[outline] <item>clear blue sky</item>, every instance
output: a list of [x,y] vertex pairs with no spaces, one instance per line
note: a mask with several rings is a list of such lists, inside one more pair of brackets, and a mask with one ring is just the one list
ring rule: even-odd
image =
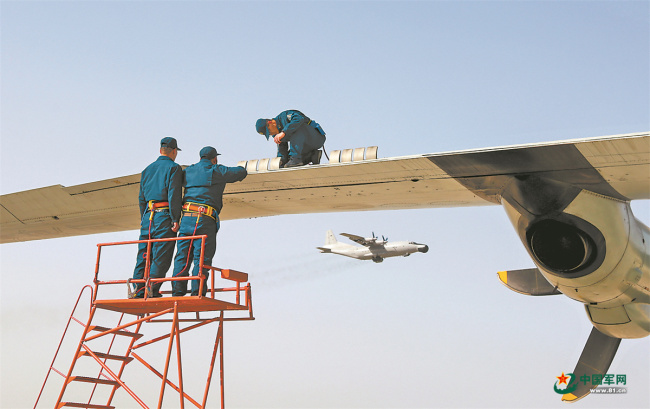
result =
[[[326,150],[378,145],[381,158],[645,131],[650,130],[650,7],[648,1],[456,1],[381,2],[49,1],[1,1],[1,33],[1,194],[58,184],[67,186],[137,173],[157,157],[159,139],[170,134],[179,139],[178,163],[194,164],[203,145],[217,146],[223,163],[274,156],[275,146],[254,132],[254,121],[294,107],[321,123],[327,134]],[[215,265],[249,272],[252,281],[257,321],[226,325],[227,406],[234,408],[311,408],[566,407],[552,390],[556,375],[572,371],[591,329],[583,306],[562,296],[533,298],[510,292],[497,281],[496,271],[533,266],[502,209],[491,207],[287,216],[222,223]],[[136,239],[137,231],[10,244],[0,246],[2,327],[0,366],[1,408],[31,408],[77,294],[83,285],[91,283],[97,243]],[[394,240],[412,240],[429,244],[430,252],[376,264],[317,253],[328,228],[336,233],[383,234]],[[609,373],[627,374],[628,394],[587,397],[575,407],[648,407],[650,403],[650,338],[623,341]],[[125,252],[115,263],[115,275],[129,277],[136,252]],[[648,201],[632,204],[638,218],[650,222]],[[206,356],[188,353],[185,364],[205,365]],[[211,341],[200,338],[186,341],[199,347]]]

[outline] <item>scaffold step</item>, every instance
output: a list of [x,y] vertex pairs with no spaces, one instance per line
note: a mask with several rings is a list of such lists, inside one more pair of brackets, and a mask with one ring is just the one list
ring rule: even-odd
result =
[[67,402],[61,402],[58,406],[58,408],[65,407],[87,408],[90,409],[115,409],[115,407],[113,406],[102,405],[92,404],[83,403]]
[[[112,332],[108,335],[116,334],[115,335],[129,336],[137,339],[143,336],[143,334],[131,332],[129,331],[120,330]],[[99,326],[91,326],[89,331],[94,331],[103,332],[111,330],[112,328],[103,327]]]
[[[131,357],[127,357],[125,356],[106,354],[106,353],[92,352],[99,358],[114,360],[117,360],[125,362],[130,362],[135,358]],[[86,350],[82,350],[81,352],[80,350],[78,357],[85,356],[92,356]]]
[[70,382],[74,381],[92,383],[99,384],[103,384],[115,386],[121,385],[117,382],[112,380],[105,379],[95,378],[80,376],[72,376],[69,380]]

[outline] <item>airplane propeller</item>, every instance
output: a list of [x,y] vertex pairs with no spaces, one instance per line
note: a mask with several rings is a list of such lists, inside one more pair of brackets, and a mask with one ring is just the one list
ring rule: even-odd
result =
[[[566,389],[567,393],[563,394],[562,400],[572,402],[587,396],[598,384],[592,382],[589,378],[595,375],[605,376],[613,360],[622,339],[605,335],[594,326],[573,372],[573,377]],[[498,273],[499,279],[505,286],[514,291],[525,295],[540,296],[562,294],[557,288],[548,282],[537,268],[503,271]]]
[[604,376],[607,372],[613,360],[622,339],[608,336],[602,333],[594,327],[589,337],[577,364],[573,372],[574,376],[568,387],[572,392],[563,395],[562,400],[571,402],[580,399],[589,394],[591,389],[595,387],[593,384],[587,382],[586,376],[590,376],[599,375]]
[[[379,237],[375,235],[374,230],[372,233],[372,239],[376,241],[378,238]],[[385,243],[386,243],[388,239],[384,235],[380,236],[382,237],[382,241]]]

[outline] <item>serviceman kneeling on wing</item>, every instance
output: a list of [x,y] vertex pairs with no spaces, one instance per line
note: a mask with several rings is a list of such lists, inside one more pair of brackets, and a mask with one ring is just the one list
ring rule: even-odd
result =
[[265,136],[267,140],[272,136],[274,141],[278,146],[278,152],[277,156],[281,157],[281,167],[292,167],[306,165],[310,163],[319,164],[322,153],[320,149],[324,146],[325,138],[325,133],[320,125],[306,116],[302,112],[295,110],[289,110],[281,112],[277,117],[271,119],[260,118],[256,121],[256,131],[260,134]]
[[[184,179],[185,195],[183,199],[183,211],[179,233],[179,237],[201,235],[207,235],[204,251],[204,265],[211,265],[216,249],[216,235],[219,229],[219,214],[223,206],[222,197],[226,184],[243,180],[247,175],[247,171],[242,166],[232,167],[227,167],[217,163],[218,154],[215,148],[209,146],[201,149],[199,162],[188,167],[184,172]],[[190,266],[194,260],[193,276],[199,276],[199,264],[201,249],[201,240],[178,240],[173,277],[187,277]],[[187,291],[187,281],[174,281],[172,285],[172,296],[184,296]],[[199,295],[199,280],[192,280],[191,288],[193,296]],[[204,268],[203,277],[204,282],[202,296],[206,295],[207,285],[206,280],[209,274],[209,270]]]

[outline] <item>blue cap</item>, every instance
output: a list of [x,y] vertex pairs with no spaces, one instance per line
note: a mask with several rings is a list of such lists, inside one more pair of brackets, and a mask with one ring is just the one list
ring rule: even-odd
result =
[[269,138],[269,131],[266,125],[266,124],[268,120],[263,118],[261,118],[257,120],[256,125],[256,131],[260,134],[266,136],[267,141]]
[[205,158],[210,160],[214,158],[219,155],[220,155],[216,150],[216,149],[210,146],[209,146],[202,148],[200,152],[200,158]]
[[176,139],[172,137],[164,137],[161,141],[161,147],[165,147],[173,149],[177,149],[179,152],[182,149],[178,148]]

